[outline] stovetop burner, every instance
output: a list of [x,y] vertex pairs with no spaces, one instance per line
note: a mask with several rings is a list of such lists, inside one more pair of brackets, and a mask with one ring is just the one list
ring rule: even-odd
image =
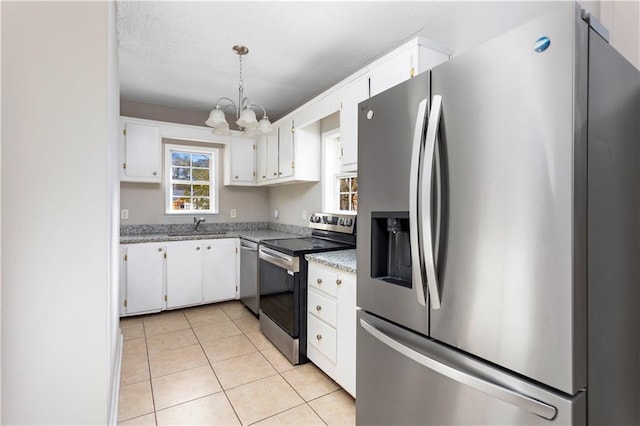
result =
[[326,240],[321,238],[296,238],[282,239],[263,241],[261,244],[267,247],[293,256],[306,253],[327,251],[351,248],[349,244]]
[[355,225],[356,215],[320,213],[313,213],[309,219],[309,226],[312,230],[312,236],[308,238],[292,238],[271,240],[260,242],[263,246],[294,256],[317,252],[332,251],[337,250],[355,248]]

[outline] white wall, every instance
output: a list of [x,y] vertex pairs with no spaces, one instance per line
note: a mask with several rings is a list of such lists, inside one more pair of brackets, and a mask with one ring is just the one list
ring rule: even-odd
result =
[[107,63],[113,48],[113,2],[2,2],[2,214],[2,334],[2,424],[106,424],[109,420],[109,402],[111,398],[115,335],[112,299],[114,294],[113,243],[114,177],[116,164],[112,164],[115,120],[113,66]]
[[610,44],[614,47],[628,60],[637,68],[640,69],[640,2],[636,1],[602,1],[600,4],[600,20],[605,27],[610,31]]
[[[269,191],[269,221],[275,223],[301,226],[305,227],[308,226],[308,215],[312,213],[321,211],[322,205],[322,201],[321,182],[315,183],[303,183],[286,185],[271,187]],[[274,212],[275,208],[279,210],[279,218],[275,219]],[[303,220],[302,211],[307,210],[307,218]]]
[[107,257],[108,267],[107,282],[108,300],[107,309],[107,342],[108,382],[110,393],[108,397],[108,406],[110,410],[108,414],[109,424],[115,425],[117,421],[120,383],[120,370],[122,358],[122,338],[119,325],[119,304],[120,300],[119,273],[120,262],[119,239],[119,212],[120,198],[119,175],[119,148],[117,143],[119,130],[119,93],[120,89],[118,51],[117,32],[116,24],[117,20],[115,2],[109,2],[108,6],[107,63],[108,68],[107,93],[107,156],[106,160],[107,176],[107,236],[109,243]]

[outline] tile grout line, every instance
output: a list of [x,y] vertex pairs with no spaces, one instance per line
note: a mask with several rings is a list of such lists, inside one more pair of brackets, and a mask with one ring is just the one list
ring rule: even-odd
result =
[[151,395],[154,421],[157,426],[157,419],[155,401],[155,396],[153,390],[153,383],[151,371],[151,364],[149,350],[148,346],[146,328],[143,320],[142,322],[143,331],[145,342],[145,350],[147,357],[147,363],[149,374],[149,382],[151,391]]
[[[242,425],[242,423],[236,409],[231,402],[228,395],[221,382],[218,375],[213,367],[212,362],[207,353],[202,345],[202,341],[198,336],[193,329],[191,322],[187,319],[192,331],[202,350],[213,373],[216,378],[225,397],[229,405],[232,409],[239,423]],[[226,312],[222,310],[225,315],[233,322]]]
[[[337,389],[315,397],[307,401],[296,387],[285,377],[285,373],[295,370],[298,366],[281,371],[274,362],[268,358],[260,347],[249,337],[248,333],[255,333],[261,331],[251,329],[251,324],[241,328],[236,321],[241,321],[250,318],[255,321],[259,320],[253,315],[243,315],[233,318],[229,315],[237,315],[237,311],[233,310],[231,314],[227,313],[220,305],[220,309],[226,318],[225,320],[198,325],[198,327],[204,327],[229,321],[241,332],[238,334],[224,337],[217,339],[213,339],[211,342],[237,336],[241,336],[250,342],[252,348],[259,354],[261,359],[265,361],[272,367],[275,372],[271,375],[226,389],[222,385],[220,379],[213,366],[213,362],[205,350],[204,343],[209,343],[210,341],[203,341],[196,333],[192,323],[184,308],[179,309],[180,314],[175,316],[186,321],[188,327],[177,330],[172,330],[154,334],[150,336],[147,333],[147,323],[143,320],[141,321],[142,329],[145,345],[145,349],[147,360],[147,368],[149,375],[149,381],[151,390],[153,414],[156,425],[158,424],[158,412],[156,404],[153,383],[153,378],[151,372],[151,362],[150,358],[151,354],[148,339],[158,335],[185,330],[190,330],[196,341],[192,346],[198,345],[206,358],[207,364],[210,368],[218,382],[228,404],[230,405],[237,420],[242,425],[247,425],[240,420],[239,413],[230,400],[228,392],[239,387],[249,385],[271,377],[280,376],[284,383],[300,398],[301,402],[298,404],[250,423],[252,425],[280,415],[286,412],[306,405],[311,411],[324,425],[328,424],[321,414],[310,405],[311,402],[341,391],[341,386]],[[214,395],[220,392],[214,392],[168,407],[164,407],[163,410],[168,409]],[[248,354],[236,355],[220,360],[220,362],[240,357]],[[127,421],[146,416],[152,413],[147,413],[126,420]],[[177,373],[203,367],[199,366],[176,372]],[[267,347],[263,351],[270,351],[274,347]],[[165,377],[174,373],[169,373],[158,377]]]

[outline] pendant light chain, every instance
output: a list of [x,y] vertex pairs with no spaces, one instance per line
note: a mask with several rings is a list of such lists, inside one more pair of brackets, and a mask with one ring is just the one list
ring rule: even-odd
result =
[[242,55],[238,55],[239,57],[239,97],[238,108],[236,112],[238,119],[240,116],[241,110],[242,110],[244,106],[243,85],[244,84],[243,80],[242,71],[242,59],[243,61]]

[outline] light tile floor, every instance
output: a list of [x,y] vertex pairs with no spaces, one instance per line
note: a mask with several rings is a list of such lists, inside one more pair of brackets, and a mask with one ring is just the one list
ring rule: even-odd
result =
[[118,419],[120,424],[143,425],[345,425],[355,424],[355,400],[312,363],[294,366],[261,334],[257,318],[238,301],[233,301],[141,316],[121,319],[120,324],[124,339]]

